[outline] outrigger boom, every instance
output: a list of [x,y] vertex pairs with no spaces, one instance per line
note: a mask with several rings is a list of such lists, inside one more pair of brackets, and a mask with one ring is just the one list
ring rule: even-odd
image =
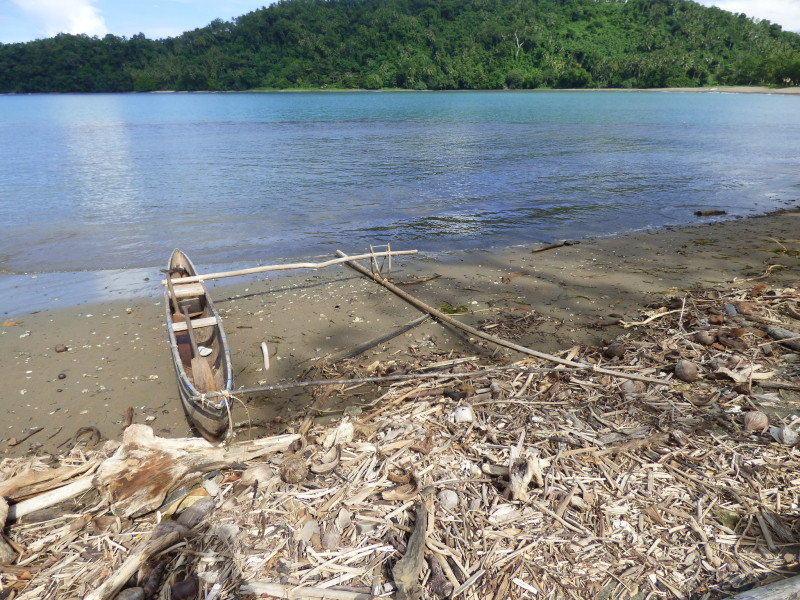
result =
[[[417,254],[419,250],[392,251],[388,251],[374,252],[334,259],[316,263],[312,262],[294,263],[278,265],[269,265],[238,270],[229,271],[198,275],[182,278],[180,282],[184,284],[228,277],[246,275],[264,272],[296,269],[307,268],[316,269],[344,263],[349,261],[401,255],[410,255]],[[166,285],[166,280],[162,280],[162,284]]]

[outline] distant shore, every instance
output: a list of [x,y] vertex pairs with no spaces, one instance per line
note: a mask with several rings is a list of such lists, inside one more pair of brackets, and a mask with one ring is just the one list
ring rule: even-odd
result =
[[[264,89],[258,88],[246,90],[198,90],[194,91],[176,90],[158,90],[142,92],[107,92],[113,94],[203,94],[214,93],[227,94],[260,93],[359,92],[404,92],[411,93],[483,91],[490,92],[504,91],[517,92],[680,92],[725,93],[772,94],[787,95],[800,95],[800,86],[775,87],[761,86],[708,86],[703,87],[643,88],[547,88],[525,89],[484,89],[424,90],[411,90],[403,88],[385,88],[377,89],[355,88],[321,88],[317,87],[307,88]],[[0,92],[0,96],[62,95],[82,95],[88,92],[65,92],[61,93],[49,92],[19,93]]]
[[[636,320],[646,304],[662,304],[667,297],[695,286],[726,288],[736,278],[744,288],[760,282],[777,287],[798,286],[800,270],[800,210],[722,222],[672,228],[617,237],[582,240],[576,244],[535,253],[530,245],[494,251],[469,251],[442,255],[436,260],[422,256],[402,257],[392,262],[392,278],[403,281],[439,277],[403,288],[433,306],[453,306],[470,313],[460,318],[474,326],[484,320],[526,317],[530,325],[515,342],[550,353],[565,350],[576,344],[599,344],[631,332],[613,324],[617,319]],[[125,300],[41,312],[7,319],[0,330],[6,361],[0,376],[3,394],[0,446],[8,455],[19,455],[32,448],[52,452],[65,449],[82,427],[97,427],[105,438],[118,438],[125,410],[133,406],[136,421],[151,424],[159,435],[182,436],[191,434],[179,404],[164,328],[163,301],[159,299]],[[418,311],[383,288],[342,266],[216,288],[212,291],[232,347],[237,387],[295,379],[324,355],[337,355],[390,332],[420,316]],[[359,357],[364,365],[401,354],[452,351],[479,355],[496,350],[475,344],[461,334],[430,320]],[[307,390],[262,397],[246,397],[234,407],[234,421],[269,425],[276,416],[287,417],[304,410],[311,401]],[[263,340],[271,350],[271,370],[264,372],[260,345]],[[65,353],[54,350],[58,343],[69,348]],[[34,427],[43,429],[21,442]]]
[[[644,88],[569,88],[482,90],[411,90],[399,88],[388,88],[375,90],[356,88],[351,89],[337,88],[259,89],[255,89],[243,91],[226,91],[218,93],[258,93],[327,92],[410,92],[446,92],[483,91],[494,92],[498,91],[527,92],[668,92],[740,93],[765,94],[800,95],[800,86],[782,87],[752,86],[709,86],[705,87]],[[194,93],[196,92],[156,91],[151,93]]]
[[[800,95],[800,87],[796,86],[790,87],[782,87],[748,86],[708,86],[710,87],[693,88],[689,87],[685,88],[659,88],[651,91],[697,92],[726,93],[745,93],[768,94],[795,95]],[[649,90],[639,90],[643,92]]]

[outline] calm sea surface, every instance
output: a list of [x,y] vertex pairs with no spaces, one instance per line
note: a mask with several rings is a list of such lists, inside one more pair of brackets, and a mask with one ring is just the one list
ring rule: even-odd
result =
[[580,92],[290,93],[0,96],[0,316],[121,296],[159,294],[153,278],[176,246],[187,252],[202,270],[332,255],[337,248],[356,252],[378,243],[433,252],[542,242],[693,222],[695,209],[721,209],[730,216],[758,214],[797,203],[800,196],[800,97],[749,94]]

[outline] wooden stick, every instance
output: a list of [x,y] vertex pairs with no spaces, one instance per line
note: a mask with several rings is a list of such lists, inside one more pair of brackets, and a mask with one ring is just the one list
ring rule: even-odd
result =
[[298,431],[300,436],[305,437],[312,426],[314,422],[314,418],[319,415],[321,410],[327,403],[334,390],[330,388],[322,392],[319,396],[308,410],[307,409],[306,415]]
[[773,339],[775,343],[779,343],[784,346],[796,351],[800,351],[800,334],[778,327],[772,326],[774,327],[767,327],[767,332]]
[[239,592],[245,595],[267,595],[285,599],[298,600],[369,600],[373,598],[372,594],[343,590],[339,590],[327,588],[290,586],[266,581],[253,581],[242,585]]
[[[316,269],[344,263],[350,260],[357,259],[363,259],[383,256],[398,255],[410,255],[417,254],[418,250],[409,250],[407,251],[389,251],[363,254],[341,259],[332,259],[327,261],[315,263],[311,262],[299,263],[294,263],[282,265],[271,265],[244,269],[224,272],[219,272],[182,278],[179,283],[183,284],[208,280],[236,276],[272,271],[289,270],[293,269],[306,268]],[[166,285],[167,281],[162,279],[162,284]]]
[[783,389],[796,391],[800,391],[800,384],[794,384],[789,382],[769,381],[757,381],[755,385],[767,389]]
[[11,447],[16,446],[22,443],[37,433],[43,430],[45,427],[35,427],[30,430],[25,436],[19,439],[15,438],[8,442],[8,445]]
[[174,531],[161,537],[143,542],[124,562],[120,569],[98,587],[86,596],[84,600],[108,600],[115,597],[122,588],[139,569],[144,564],[153,556],[175,544],[181,540],[181,533]]
[[625,373],[606,369],[592,365],[583,364],[568,360],[527,348],[504,339],[493,336],[468,325],[462,323],[448,315],[424,303],[377,275],[372,273],[361,265],[351,261],[356,257],[348,257],[341,251],[337,249],[337,254],[348,259],[347,265],[357,271],[380,284],[418,308],[428,313],[439,321],[449,324],[470,334],[501,346],[509,348],[528,355],[566,366],[584,369],[590,369],[594,372],[622,378],[636,380],[657,385],[670,385],[668,381],[646,377],[631,373]]

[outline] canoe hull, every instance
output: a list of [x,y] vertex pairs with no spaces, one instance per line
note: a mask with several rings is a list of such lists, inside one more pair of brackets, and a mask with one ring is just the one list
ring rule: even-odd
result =
[[[203,282],[182,285],[181,278],[198,274],[193,264],[184,253],[177,249],[172,252],[168,266],[168,277],[172,276],[173,287],[179,303],[190,314],[197,343],[211,367],[217,392],[233,392],[233,373],[230,350],[220,316],[214,306]],[[183,317],[170,294],[169,287],[165,285],[165,303],[167,330],[172,360],[176,375],[180,399],[189,422],[203,437],[215,443],[224,436],[230,425],[230,411],[227,397],[212,393],[204,395],[200,394],[194,384],[191,366],[192,353]]]

